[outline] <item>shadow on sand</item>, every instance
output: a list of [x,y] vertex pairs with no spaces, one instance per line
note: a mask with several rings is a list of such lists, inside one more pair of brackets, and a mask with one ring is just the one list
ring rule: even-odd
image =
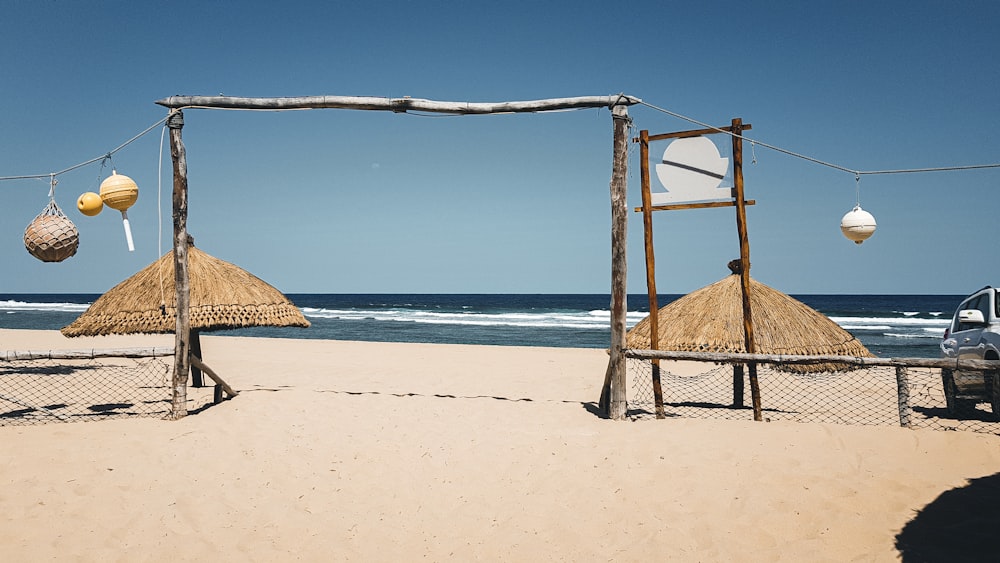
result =
[[917,513],[896,537],[896,546],[904,563],[929,562],[996,562],[1000,559],[1000,478],[998,474],[970,480],[966,486],[946,491]]

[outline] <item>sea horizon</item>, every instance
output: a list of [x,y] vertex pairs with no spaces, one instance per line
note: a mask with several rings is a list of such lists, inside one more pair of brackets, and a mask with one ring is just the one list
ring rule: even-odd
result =
[[[286,295],[313,325],[308,328],[251,328],[215,331],[211,334],[279,338],[346,340],[592,348],[607,348],[610,342],[610,294],[570,293],[290,293]],[[795,298],[823,314],[854,335],[879,357],[939,357],[938,344],[955,308],[965,296],[912,294],[795,294]],[[56,330],[74,321],[101,293],[6,293],[0,295],[0,328]],[[648,315],[648,295],[628,294],[626,324],[630,328]],[[683,295],[659,294],[658,305],[662,307]]]

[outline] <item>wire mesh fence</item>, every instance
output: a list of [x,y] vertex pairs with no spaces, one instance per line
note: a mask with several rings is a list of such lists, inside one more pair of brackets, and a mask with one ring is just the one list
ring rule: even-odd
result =
[[[781,365],[758,364],[757,371],[762,416],[764,420],[866,425],[889,425],[944,430],[958,430],[1000,434],[1000,416],[994,415],[989,398],[963,400],[949,407],[940,368],[913,366],[874,366],[838,371],[796,373],[781,369]],[[736,363],[660,361],[659,370],[664,416],[672,417],[754,420],[749,372]],[[654,360],[629,357],[627,361],[629,384],[627,416],[633,419],[655,418],[656,414],[653,379]],[[987,387],[993,374],[982,372]]]
[[[173,349],[156,349],[124,354],[120,352],[103,354],[93,351],[88,354],[80,353],[0,353],[0,426],[27,425],[101,420],[136,417],[165,417],[170,411],[173,362]],[[189,410],[196,410],[212,402],[214,389],[188,387]]]

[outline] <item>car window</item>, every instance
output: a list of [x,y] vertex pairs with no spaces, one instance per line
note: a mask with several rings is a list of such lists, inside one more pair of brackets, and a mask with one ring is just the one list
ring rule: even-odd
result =
[[981,311],[983,315],[983,319],[985,322],[989,322],[991,315],[991,311],[992,307],[991,302],[991,297],[993,292],[988,292],[981,295],[979,301],[977,305],[977,309]]
[[996,289],[998,290],[994,290],[994,300],[995,318],[1000,319],[1000,298],[997,297],[1000,295],[1000,289]]

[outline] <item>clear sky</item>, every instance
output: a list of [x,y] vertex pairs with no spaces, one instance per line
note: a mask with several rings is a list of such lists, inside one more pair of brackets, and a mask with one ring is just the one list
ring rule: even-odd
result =
[[[648,103],[714,125],[726,125],[736,116],[753,125],[747,137],[857,171],[1000,163],[1000,3],[989,1],[649,2],[286,2],[88,2],[0,0],[0,176],[47,174],[105,154],[167,115],[154,101],[174,94],[256,96],[355,95],[461,101],[497,101],[627,93]],[[607,108],[547,114],[446,117],[339,110],[248,112],[188,109],[183,134],[188,156],[190,195],[189,229],[201,250],[241,266],[286,292],[605,293],[610,290],[610,197],[612,121]],[[757,146],[745,146],[749,233],[753,277],[786,293],[966,293],[1000,281],[1000,261],[996,257],[999,169],[861,177],[860,202],[879,221],[876,235],[859,247],[841,236],[839,222],[856,202],[855,176]],[[128,253],[117,211],[86,218],[75,209],[79,194],[97,189],[109,170],[96,163],[58,177],[56,201],[81,230],[80,252],[60,264],[43,264],[24,251],[23,230],[48,202],[49,180],[0,181],[0,292],[103,292],[158,258],[158,218],[163,221],[162,252],[170,249],[170,159],[164,150],[162,209],[157,208],[160,127],[113,155],[113,167],[136,180],[142,193],[129,213],[137,251]],[[727,261],[740,255],[733,208],[657,213],[654,222],[659,292],[687,293],[725,276]],[[641,104],[629,109],[636,129],[656,134],[699,127]],[[645,292],[641,214],[629,213],[629,291]],[[629,207],[640,205],[638,149],[631,145]],[[653,144],[655,158],[666,146]]]

